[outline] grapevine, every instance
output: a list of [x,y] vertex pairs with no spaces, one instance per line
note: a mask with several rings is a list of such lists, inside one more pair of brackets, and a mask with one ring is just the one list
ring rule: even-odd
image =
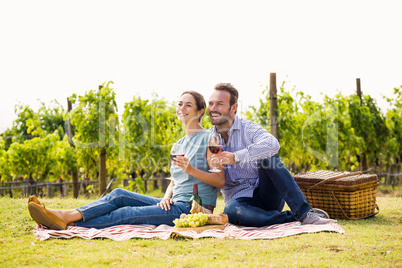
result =
[[[108,176],[121,180],[129,175],[136,179],[136,190],[145,192],[145,187],[140,187],[143,178],[153,178],[163,173],[168,175],[170,162],[169,151],[171,145],[185,134],[183,128],[175,115],[175,105],[155,96],[151,101],[136,97],[125,103],[122,115],[118,117],[114,90],[108,87],[111,82],[105,84],[100,90],[90,91],[83,96],[72,95],[69,99],[76,106],[68,114],[60,103],[54,102],[50,107],[42,102],[38,111],[24,105],[15,106],[16,119],[12,127],[0,134],[0,181],[19,180],[31,176],[34,180],[54,182],[60,178],[70,180],[73,173],[87,179],[96,179],[101,167],[107,167]],[[364,95],[360,98],[354,94],[346,96],[339,93],[332,97],[324,96],[320,102],[316,102],[307,94],[286,89],[283,83],[277,94],[277,100],[280,150],[279,155],[292,174],[318,169],[339,170],[373,170],[378,174],[401,174],[402,165],[402,86],[394,89],[394,95],[385,97],[390,106],[386,112],[380,110],[375,100],[368,95]],[[269,109],[269,93],[267,88],[263,92],[263,97],[257,107],[248,107],[244,117],[261,125],[270,132]],[[66,134],[66,120],[72,120],[75,147],[70,147]],[[399,185],[400,177],[394,175],[383,180],[385,185]],[[207,114],[203,119],[202,123],[205,128],[212,127]],[[106,162],[100,162],[103,148],[106,152],[102,159],[106,158]]]

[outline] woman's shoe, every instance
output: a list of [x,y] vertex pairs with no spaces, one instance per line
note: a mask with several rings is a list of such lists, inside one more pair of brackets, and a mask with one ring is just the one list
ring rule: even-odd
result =
[[[28,204],[32,202],[36,203],[37,204],[42,205],[35,195],[31,195],[28,200]],[[42,225],[40,223],[35,220],[35,221],[38,225]]]
[[66,221],[60,218],[56,215],[46,209],[45,207],[34,202],[30,202],[28,205],[28,209],[31,216],[38,224],[43,225],[51,229],[56,230],[65,230],[67,225]]
[[31,195],[28,200],[28,204],[32,202],[36,203],[40,205],[42,204],[40,202],[35,195]]

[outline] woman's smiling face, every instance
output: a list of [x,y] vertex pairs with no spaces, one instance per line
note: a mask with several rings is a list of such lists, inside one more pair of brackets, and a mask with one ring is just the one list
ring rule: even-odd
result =
[[198,122],[198,118],[204,113],[203,109],[201,110],[197,110],[197,107],[195,99],[191,94],[185,94],[181,96],[176,108],[176,114],[180,122],[181,122],[185,124],[191,123],[193,121]]

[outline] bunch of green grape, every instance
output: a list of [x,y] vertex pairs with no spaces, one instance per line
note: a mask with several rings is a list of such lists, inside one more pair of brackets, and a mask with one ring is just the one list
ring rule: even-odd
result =
[[175,225],[175,227],[194,227],[192,228],[203,226],[207,223],[209,217],[201,212],[198,213],[185,215],[183,213],[179,220],[176,218],[173,222]]

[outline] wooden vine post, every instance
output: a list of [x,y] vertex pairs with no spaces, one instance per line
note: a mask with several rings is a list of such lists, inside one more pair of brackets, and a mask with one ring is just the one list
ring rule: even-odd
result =
[[[101,151],[99,157],[99,195],[102,196],[102,195],[106,190],[106,184],[107,180],[106,179],[107,175],[106,162],[106,150],[105,137],[106,133],[105,130],[106,122],[99,122],[99,146],[101,146]],[[99,111],[99,115],[100,121],[103,120],[101,119],[106,120],[105,113],[105,106],[100,104]],[[99,84],[99,90],[101,90],[103,86]],[[101,115],[101,113],[104,113],[104,116]]]
[[269,96],[270,102],[269,110],[270,116],[270,130],[271,134],[279,140],[278,116],[277,102],[277,98],[276,77],[276,73],[270,73],[270,93],[269,91],[270,97]]
[[361,89],[360,78],[357,78],[356,81],[357,94],[360,100],[360,106],[362,106],[362,94]]
[[[361,155],[361,171],[363,171],[368,170],[367,157],[365,152],[364,151]],[[362,95],[361,87],[360,78],[357,78],[356,81],[357,94],[360,99],[360,106],[363,106]]]
[[[79,194],[78,172],[77,168],[72,168],[71,172],[72,174],[72,178],[73,186],[72,184],[73,192],[73,196],[74,198],[78,198]],[[69,143],[71,147],[76,148],[72,139],[74,135],[72,128],[71,121],[72,120],[68,120],[67,128],[68,138]],[[67,100],[67,106],[68,112],[71,112],[72,110],[72,104],[68,97]]]

